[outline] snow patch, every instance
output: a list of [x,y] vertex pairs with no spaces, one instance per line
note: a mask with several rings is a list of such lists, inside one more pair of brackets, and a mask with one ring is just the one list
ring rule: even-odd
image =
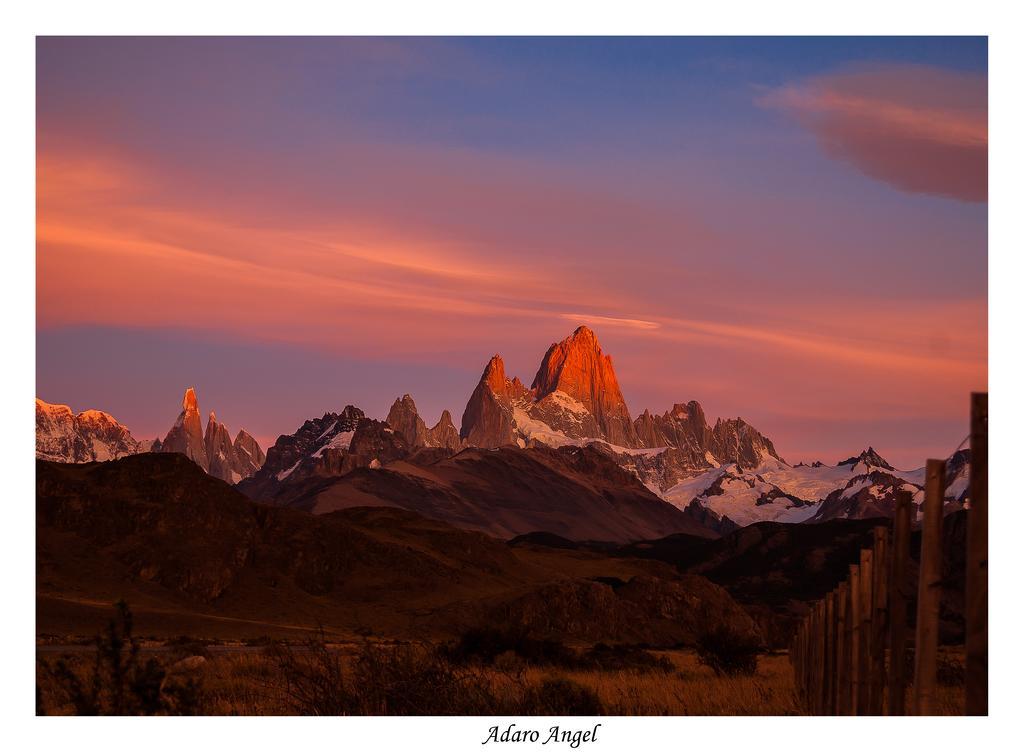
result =
[[293,473],[299,466],[303,462],[301,457],[293,466],[286,470],[280,472],[276,474],[276,479],[279,481],[283,481]]

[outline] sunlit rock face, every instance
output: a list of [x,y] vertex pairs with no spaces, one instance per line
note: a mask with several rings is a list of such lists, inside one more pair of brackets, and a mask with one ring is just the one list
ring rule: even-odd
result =
[[588,327],[580,327],[566,339],[550,346],[543,358],[531,388],[527,389],[518,378],[507,378],[501,356],[495,355],[487,365],[463,415],[461,437],[465,445],[491,448],[511,444],[527,445],[539,443],[554,446],[591,439],[599,439],[618,446],[634,448],[640,445],[613,368],[611,357],[603,353],[596,336]]
[[205,432],[202,428],[198,399],[194,388],[190,387],[185,392],[182,403],[182,411],[160,446],[152,451],[184,454],[211,475],[229,483],[236,483],[253,475],[263,464],[265,456],[255,439],[242,429],[233,443],[227,426],[219,422],[214,411],[210,412]]
[[585,326],[580,326],[566,339],[549,347],[532,384],[535,403],[531,411],[551,427],[573,438],[598,437],[618,446],[636,447],[640,444],[615,374],[611,357],[604,354],[594,332]]
[[206,445],[197,398],[193,387],[189,387],[185,392],[182,403],[182,411],[162,443],[162,452],[184,454],[209,473],[210,463],[206,449]]
[[494,355],[488,363],[477,386],[471,396],[463,414],[460,436],[464,443],[469,446],[492,448],[516,443],[519,438],[513,414],[515,404],[528,400],[529,393],[518,379],[510,380],[506,377],[503,361],[499,355]]
[[77,463],[111,460],[149,450],[153,442],[140,442],[132,436],[128,429],[107,413],[97,410],[86,410],[76,415],[67,405],[51,404],[36,398],[36,458],[60,462]]

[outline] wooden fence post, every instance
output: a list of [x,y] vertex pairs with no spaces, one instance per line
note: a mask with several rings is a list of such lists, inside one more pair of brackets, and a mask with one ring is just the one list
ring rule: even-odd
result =
[[815,714],[822,715],[825,679],[824,652],[824,600],[819,600],[815,609],[814,630],[813,634],[814,644],[814,701],[813,706]]
[[814,709],[815,695],[814,691],[815,677],[814,635],[815,627],[816,604],[813,605],[807,619],[807,628],[806,639],[807,645],[806,658],[807,664],[805,672],[805,679],[807,699],[806,704],[808,712],[814,714]]
[[871,659],[872,617],[873,553],[872,549],[862,549],[860,555],[859,600],[859,615],[860,619],[858,656],[858,698],[857,703],[858,715],[870,715]]
[[800,628],[798,640],[799,644],[799,654],[800,658],[799,663],[798,687],[801,700],[805,707],[808,706],[809,701],[808,684],[808,667],[809,663],[808,648],[808,638],[810,613],[802,621]]
[[799,658],[798,665],[798,675],[797,688],[802,702],[806,703],[805,669],[806,671],[806,644],[805,642],[806,620],[801,625],[798,635],[798,654]]
[[966,683],[966,715],[988,715],[988,517],[987,513],[988,485],[988,393],[971,393],[971,417],[968,527],[967,536],[966,603]]
[[888,547],[888,527],[878,525],[874,530],[872,627],[871,662],[870,715],[882,715],[884,711],[885,669],[887,626],[887,582],[889,574],[887,569]]
[[849,709],[850,715],[857,715],[860,709],[858,704],[860,680],[859,670],[860,666],[859,654],[860,650],[860,610],[860,568],[859,564],[850,565],[849,589],[850,603],[849,615],[850,621],[850,700]]
[[888,679],[888,714],[894,716],[906,715],[906,689],[907,623],[909,598],[911,594],[908,581],[908,570],[912,506],[912,494],[906,491],[899,491],[896,495],[896,508],[893,527],[889,589],[889,643],[890,649]]
[[942,517],[945,487],[945,461],[928,459],[926,467],[926,481],[921,546],[919,587],[915,647],[914,715],[934,715],[938,648],[938,622],[941,592]]
[[837,668],[836,672],[835,715],[848,715],[849,703],[849,646],[848,605],[849,601],[848,584],[845,580],[839,584],[837,592],[836,603],[837,620],[836,631],[836,656]]
[[834,648],[835,610],[835,596],[834,591],[830,591],[825,597],[824,622],[824,658],[823,662],[824,676],[824,683],[822,695],[823,701],[821,711],[822,715],[831,715],[834,711],[834,699],[833,694],[835,682],[835,652]]

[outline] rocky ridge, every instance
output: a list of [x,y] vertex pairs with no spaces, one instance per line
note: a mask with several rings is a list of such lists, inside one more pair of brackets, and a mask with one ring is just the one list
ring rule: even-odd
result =
[[210,412],[205,431],[203,431],[197,394],[192,386],[184,392],[181,412],[157,451],[183,454],[209,474],[229,483],[236,483],[254,474],[262,464],[265,458],[262,450],[254,438],[244,430],[240,430],[233,441],[226,426],[218,421],[214,411]]
[[36,398],[36,458],[69,463],[79,463],[110,460],[150,450],[158,440],[140,441],[134,438],[128,429],[109,414],[98,410],[88,410],[75,414],[68,405],[52,404]]

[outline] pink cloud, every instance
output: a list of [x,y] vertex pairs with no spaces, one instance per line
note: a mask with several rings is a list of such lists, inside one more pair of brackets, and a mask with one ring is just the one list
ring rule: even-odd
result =
[[906,192],[943,196],[970,202],[987,201],[987,76],[916,65],[879,65],[825,75],[775,90],[762,98],[760,103],[792,113],[802,124],[813,132],[826,154],[850,164],[862,172]]

